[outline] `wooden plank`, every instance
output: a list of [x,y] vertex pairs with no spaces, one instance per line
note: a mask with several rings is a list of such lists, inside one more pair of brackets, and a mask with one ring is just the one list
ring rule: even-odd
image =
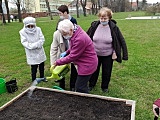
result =
[[29,90],[29,88],[27,89],[21,93],[17,96],[15,97],[11,100],[2,106],[0,107],[0,111],[1,111],[5,108],[11,104],[23,95]]
[[126,105],[132,106],[131,111],[131,120],[135,120],[135,106],[136,102],[133,100],[131,100],[119,98],[110,97],[97,95],[89,94],[76,92],[63,90],[59,90],[50,88],[40,87],[34,86],[32,86],[30,87],[20,94],[14,98],[13,99],[2,106],[0,107],[0,111],[1,111],[8,106],[14,102],[19,98],[25,94],[26,92],[33,91],[37,89],[44,90],[52,91],[62,93],[76,95],[76,96],[79,95],[77,96],[88,97],[97,98],[111,101],[124,102],[126,103]]
[[76,92],[63,90],[59,90],[50,88],[38,87],[35,88],[39,89],[46,90],[58,92],[63,93],[77,95],[81,96],[90,97],[98,98],[108,100],[115,101],[119,101],[126,102],[126,104],[130,104],[130,102],[132,106],[132,101],[134,100],[130,100],[119,98],[110,97],[97,95],[89,94]]

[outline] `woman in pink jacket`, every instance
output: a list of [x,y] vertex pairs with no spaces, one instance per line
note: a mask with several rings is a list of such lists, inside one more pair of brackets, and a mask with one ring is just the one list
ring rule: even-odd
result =
[[61,54],[61,58],[62,56],[63,58],[56,60],[54,64],[55,66],[58,65],[62,65],[67,64],[73,62],[77,67],[78,74],[75,86],[76,92],[88,93],[88,84],[87,84],[92,74],[97,68],[98,61],[96,53],[94,49],[93,43],[89,36],[86,33],[81,27],[77,25],[73,25],[71,21],[70,23],[70,20],[66,19],[60,22],[59,21],[58,29],[61,33],[65,39],[69,40],[70,47],[68,50]]

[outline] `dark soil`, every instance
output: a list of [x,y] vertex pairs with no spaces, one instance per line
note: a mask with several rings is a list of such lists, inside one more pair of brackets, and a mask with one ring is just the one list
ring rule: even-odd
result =
[[131,118],[131,106],[125,104],[127,103],[123,102],[115,101],[110,101],[97,98],[89,97],[84,97],[76,95],[69,94],[52,91],[37,89],[33,92],[31,98],[28,97],[28,93],[26,93],[17,100],[0,112],[0,120],[130,120]]

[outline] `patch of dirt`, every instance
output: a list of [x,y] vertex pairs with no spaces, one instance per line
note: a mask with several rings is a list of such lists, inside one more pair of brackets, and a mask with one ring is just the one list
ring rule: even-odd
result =
[[131,106],[125,104],[127,103],[123,102],[115,101],[110,101],[97,98],[89,97],[84,97],[76,95],[61,93],[52,91],[36,89],[35,90],[32,95],[30,99],[27,93],[26,93],[17,100],[0,112],[0,120],[130,120],[131,118]]

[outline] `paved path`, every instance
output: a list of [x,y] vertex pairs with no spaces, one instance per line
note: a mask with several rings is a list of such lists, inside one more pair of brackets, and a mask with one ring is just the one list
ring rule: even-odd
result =
[[160,16],[146,16],[142,17],[129,17],[124,19],[136,19],[134,20],[139,19],[160,19]]

